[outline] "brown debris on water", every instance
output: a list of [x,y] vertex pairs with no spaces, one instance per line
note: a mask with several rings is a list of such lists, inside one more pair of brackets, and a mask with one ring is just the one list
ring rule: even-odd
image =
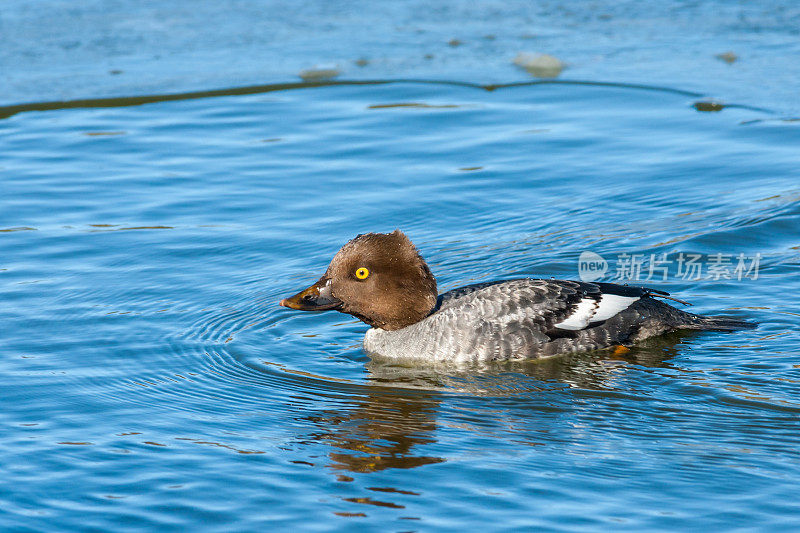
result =
[[726,52],[718,54],[714,57],[728,64],[732,64],[738,60],[738,56],[732,51],[726,51]]
[[697,111],[704,112],[718,112],[723,110],[727,106],[721,102],[710,100],[705,101],[698,101],[693,104],[693,106]]
[[311,82],[318,81],[325,81],[333,79],[339,76],[341,72],[336,66],[328,66],[316,67],[317,66],[300,71],[298,75],[303,81]]

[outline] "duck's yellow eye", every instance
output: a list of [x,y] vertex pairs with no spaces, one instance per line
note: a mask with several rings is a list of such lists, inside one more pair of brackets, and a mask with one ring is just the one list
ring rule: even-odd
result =
[[366,279],[369,275],[369,270],[365,267],[361,267],[356,270],[355,274],[358,279],[362,280]]

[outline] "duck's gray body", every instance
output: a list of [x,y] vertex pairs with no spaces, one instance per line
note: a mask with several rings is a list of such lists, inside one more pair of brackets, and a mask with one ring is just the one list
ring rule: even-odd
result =
[[363,344],[367,351],[394,358],[423,359],[427,361],[468,361],[542,358],[565,353],[590,351],[618,345],[626,345],[676,329],[715,330],[728,331],[751,326],[748,322],[720,317],[705,317],[685,312],[653,298],[667,295],[658,291],[605,283],[590,283],[562,280],[518,279],[463,287],[440,295],[436,308],[427,318],[404,328],[392,331],[376,328],[367,331]]

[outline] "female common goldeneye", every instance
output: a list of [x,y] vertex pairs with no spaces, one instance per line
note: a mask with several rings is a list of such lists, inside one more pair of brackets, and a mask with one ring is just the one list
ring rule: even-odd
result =
[[569,352],[581,352],[626,345],[676,329],[731,331],[756,326],[749,322],[724,317],[700,316],[682,311],[654,298],[668,298],[668,293],[651,289],[613,284],[548,279],[518,279],[475,284],[455,289],[437,296],[437,281],[411,241],[400,230],[387,234],[370,233],[357,236],[340,249],[319,281],[294,296],[281,300],[280,305],[294,309],[309,311],[335,310],[352,315],[371,326],[363,339],[366,351],[389,357],[424,359],[430,361],[504,360],[546,357]]

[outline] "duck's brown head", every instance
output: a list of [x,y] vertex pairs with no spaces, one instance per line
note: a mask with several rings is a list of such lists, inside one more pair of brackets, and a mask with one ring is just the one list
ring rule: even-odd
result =
[[389,330],[397,330],[418,322],[430,314],[436,304],[437,298],[436,280],[411,241],[399,230],[386,234],[372,233],[360,235],[345,244],[333,258],[326,272],[319,281],[292,297],[281,300],[280,305],[294,309],[308,311],[336,310],[353,315],[371,326]]

